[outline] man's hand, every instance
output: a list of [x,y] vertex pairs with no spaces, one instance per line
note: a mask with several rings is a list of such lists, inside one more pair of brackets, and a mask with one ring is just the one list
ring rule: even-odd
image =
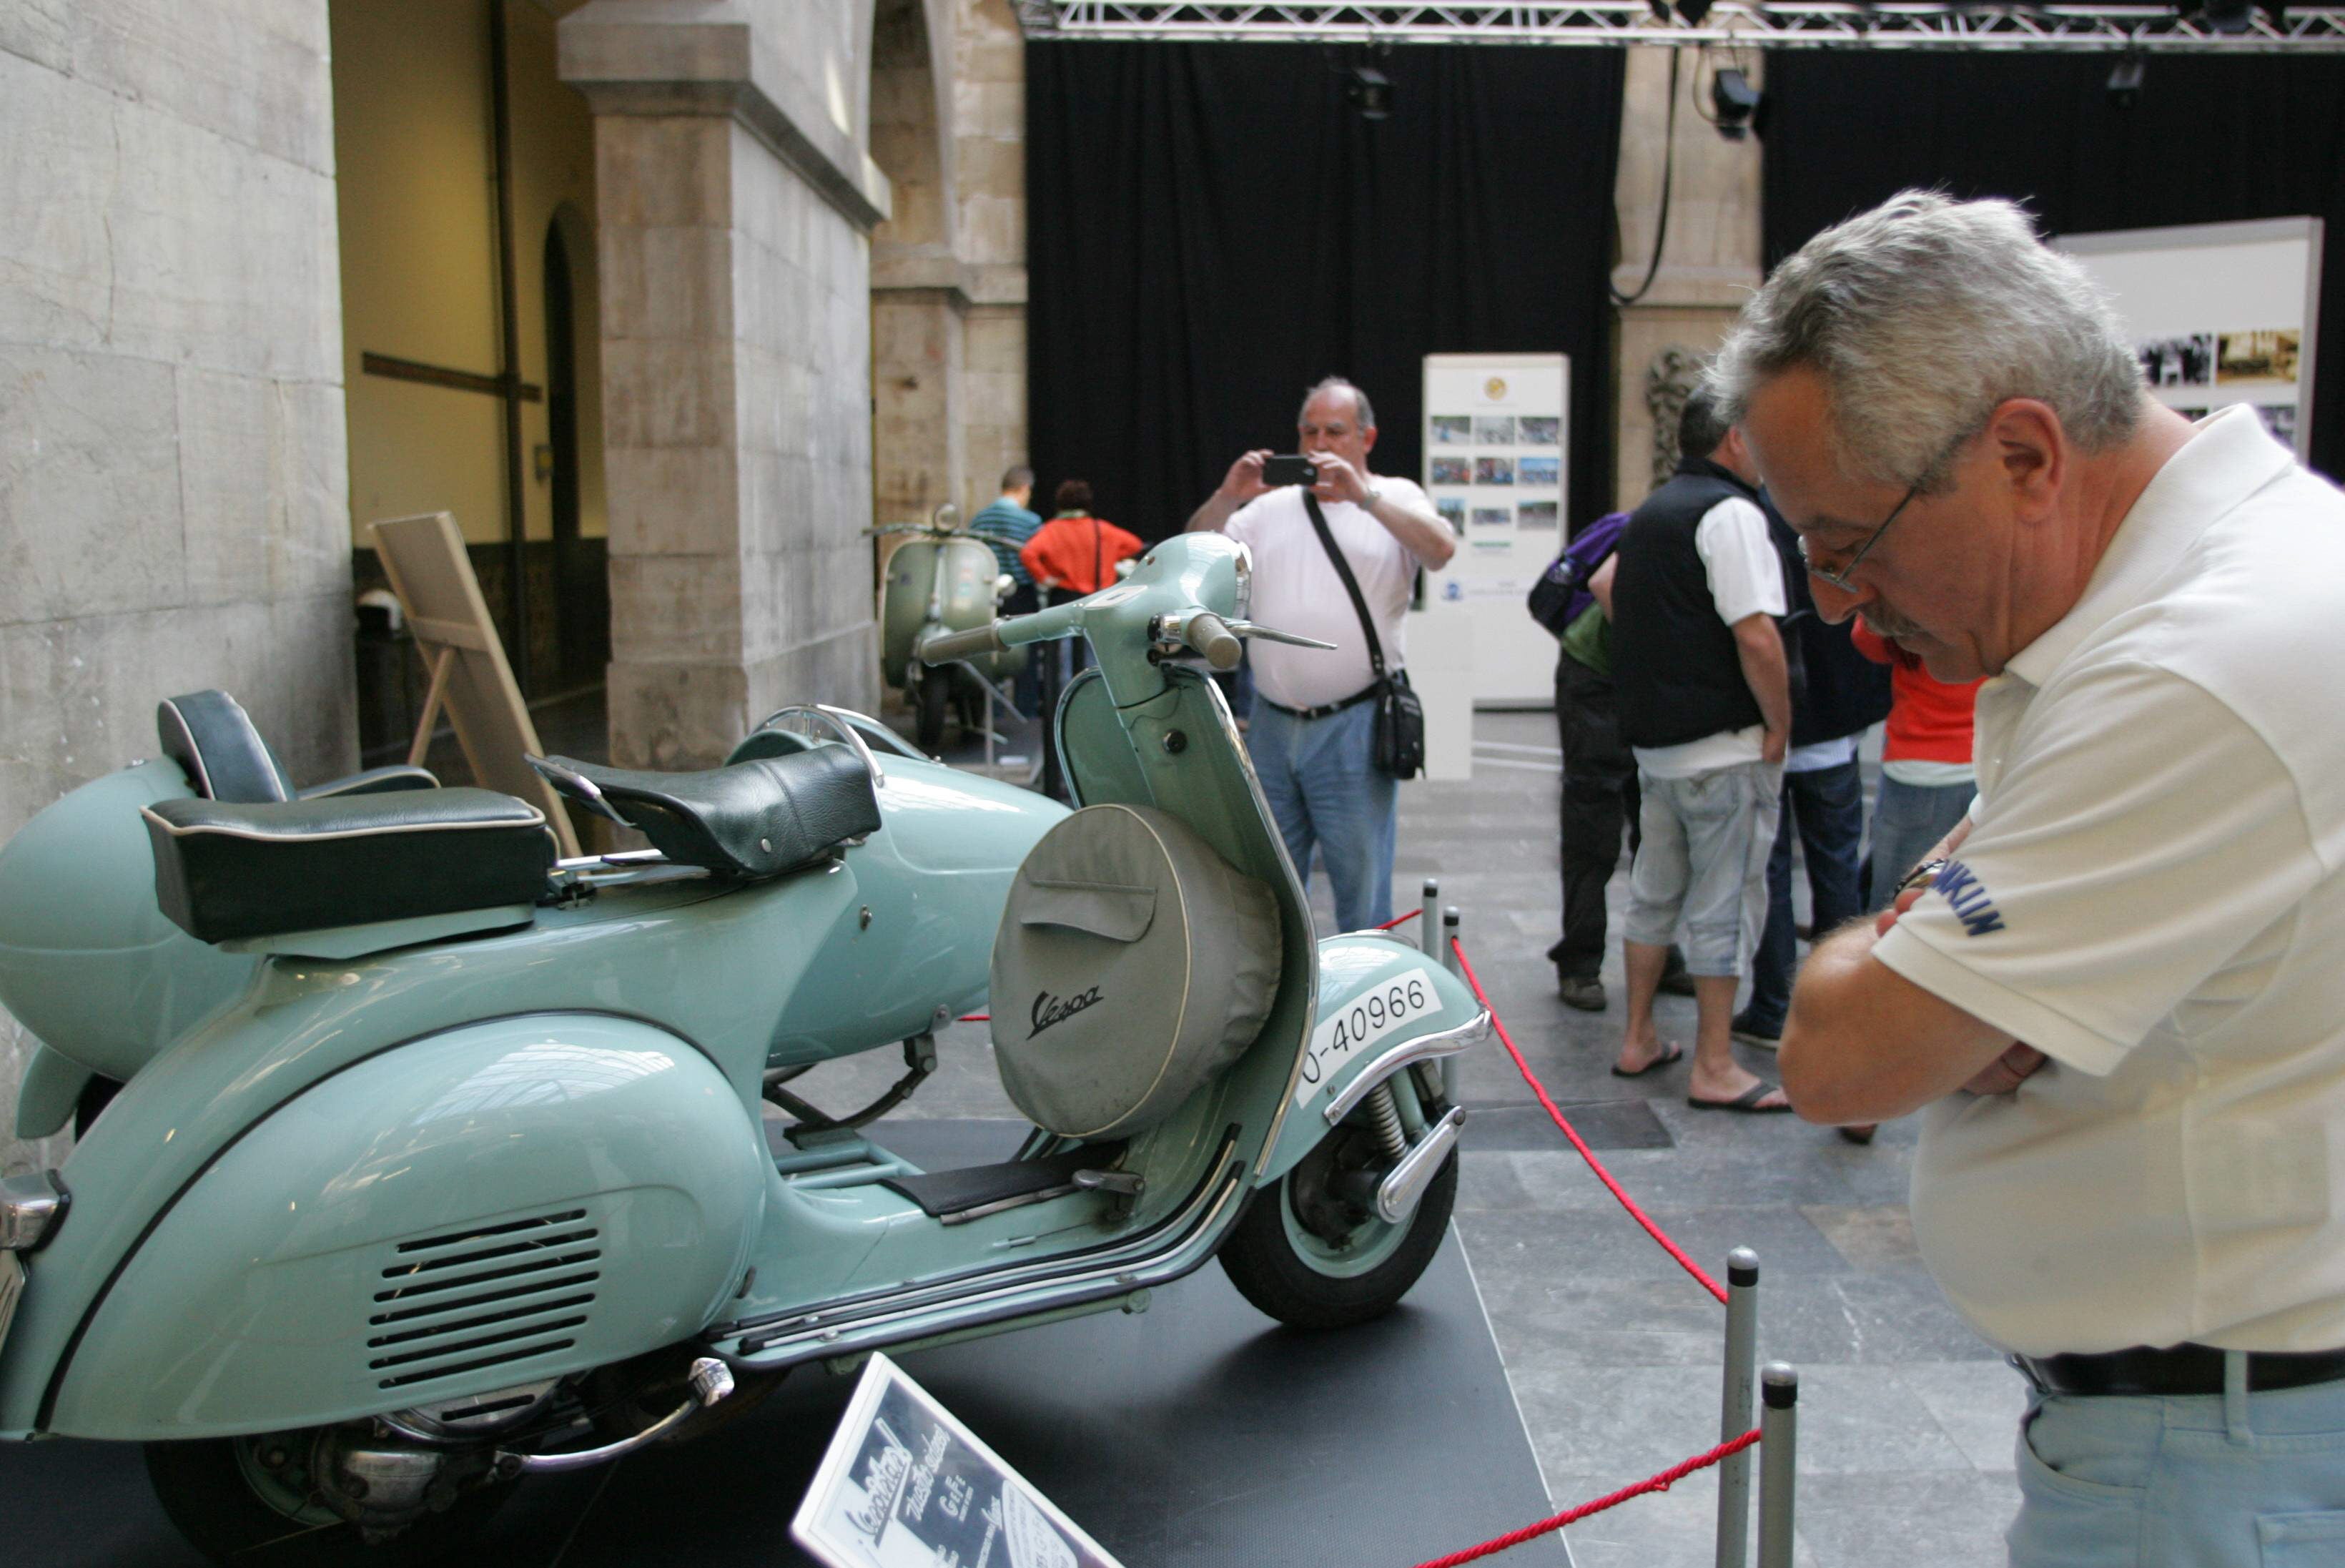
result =
[[[2048,1061],[2044,1054],[2025,1043],[2014,1043],[2003,1054],[1963,1084],[1964,1091],[1977,1095],[2008,1095]],[[1900,917],[1915,904],[1927,889],[1916,886],[1899,894],[1890,908],[1882,911],[1875,921],[1875,937],[1885,935]],[[1950,838],[1956,841],[1967,831],[1967,819]]]
[[1368,505],[1368,487],[1365,478],[1345,460],[1334,453],[1324,451],[1307,454],[1318,472],[1318,479],[1312,487],[1315,494],[1323,502],[1347,502],[1365,507]]
[[1788,731],[1769,728],[1762,734],[1761,761],[1770,765],[1780,764],[1785,760],[1788,748]]
[[1254,449],[1244,453],[1230,466],[1220,487],[1197,510],[1185,524],[1188,531],[1218,531],[1239,508],[1268,493],[1270,487],[1262,481],[1264,463],[1272,453],[1266,449]]

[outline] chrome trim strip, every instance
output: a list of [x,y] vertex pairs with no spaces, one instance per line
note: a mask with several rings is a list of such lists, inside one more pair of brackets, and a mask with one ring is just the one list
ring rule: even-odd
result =
[[0,1177],[0,1250],[28,1252],[36,1249],[51,1231],[68,1200],[50,1171]]
[[751,734],[768,728],[777,720],[794,714],[805,714],[817,717],[829,724],[858,754],[870,773],[875,789],[886,787],[886,775],[852,720],[875,723],[866,716],[822,703],[788,705],[771,713],[752,728]]
[[1464,1106],[1455,1106],[1413,1145],[1379,1185],[1376,1201],[1379,1214],[1387,1223],[1398,1225],[1409,1216],[1451,1149],[1457,1145],[1467,1114]]
[[1376,1087],[1393,1074],[1418,1062],[1447,1056],[1487,1041],[1492,1029],[1492,1014],[1486,1009],[1467,1023],[1449,1029],[1406,1040],[1375,1058],[1330,1101],[1324,1113],[1330,1125],[1339,1122]]

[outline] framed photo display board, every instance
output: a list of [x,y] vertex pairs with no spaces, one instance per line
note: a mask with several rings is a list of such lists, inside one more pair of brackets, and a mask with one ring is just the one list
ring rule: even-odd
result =
[[[1567,527],[1562,507],[1568,484],[1568,361],[1559,353],[1429,354],[1423,361],[1425,489],[1459,540],[1448,567],[1428,576],[1424,630],[1435,642],[1470,638],[1470,693],[1473,704],[1486,707],[1545,706],[1551,701],[1555,639],[1529,617],[1525,603],[1531,583],[1561,550]],[[1412,628],[1412,658],[1421,634]]]
[[2054,243],[2083,264],[2108,291],[2128,331],[2155,396],[2194,419],[2233,403],[2251,403],[2275,434],[2303,461],[2309,457],[2318,301],[2321,276],[2323,225],[2319,218],[2302,218],[2063,236]]

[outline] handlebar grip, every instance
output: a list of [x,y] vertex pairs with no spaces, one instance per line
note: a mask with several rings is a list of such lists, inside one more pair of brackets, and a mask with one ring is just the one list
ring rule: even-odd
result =
[[918,656],[923,663],[931,666],[948,664],[972,657],[1004,651],[1005,647],[999,635],[999,621],[981,626],[934,636],[920,646]]
[[1236,668],[1244,657],[1244,643],[1217,615],[1201,609],[1190,618],[1183,636],[1190,647],[1203,657],[1210,667],[1224,672]]

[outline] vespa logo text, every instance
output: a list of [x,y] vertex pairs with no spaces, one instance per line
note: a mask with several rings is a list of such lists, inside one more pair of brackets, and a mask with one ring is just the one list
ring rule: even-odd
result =
[[1071,998],[1061,999],[1046,992],[1038,993],[1032,1004],[1030,1038],[1098,1003],[1101,1000],[1099,989],[1095,986]]

